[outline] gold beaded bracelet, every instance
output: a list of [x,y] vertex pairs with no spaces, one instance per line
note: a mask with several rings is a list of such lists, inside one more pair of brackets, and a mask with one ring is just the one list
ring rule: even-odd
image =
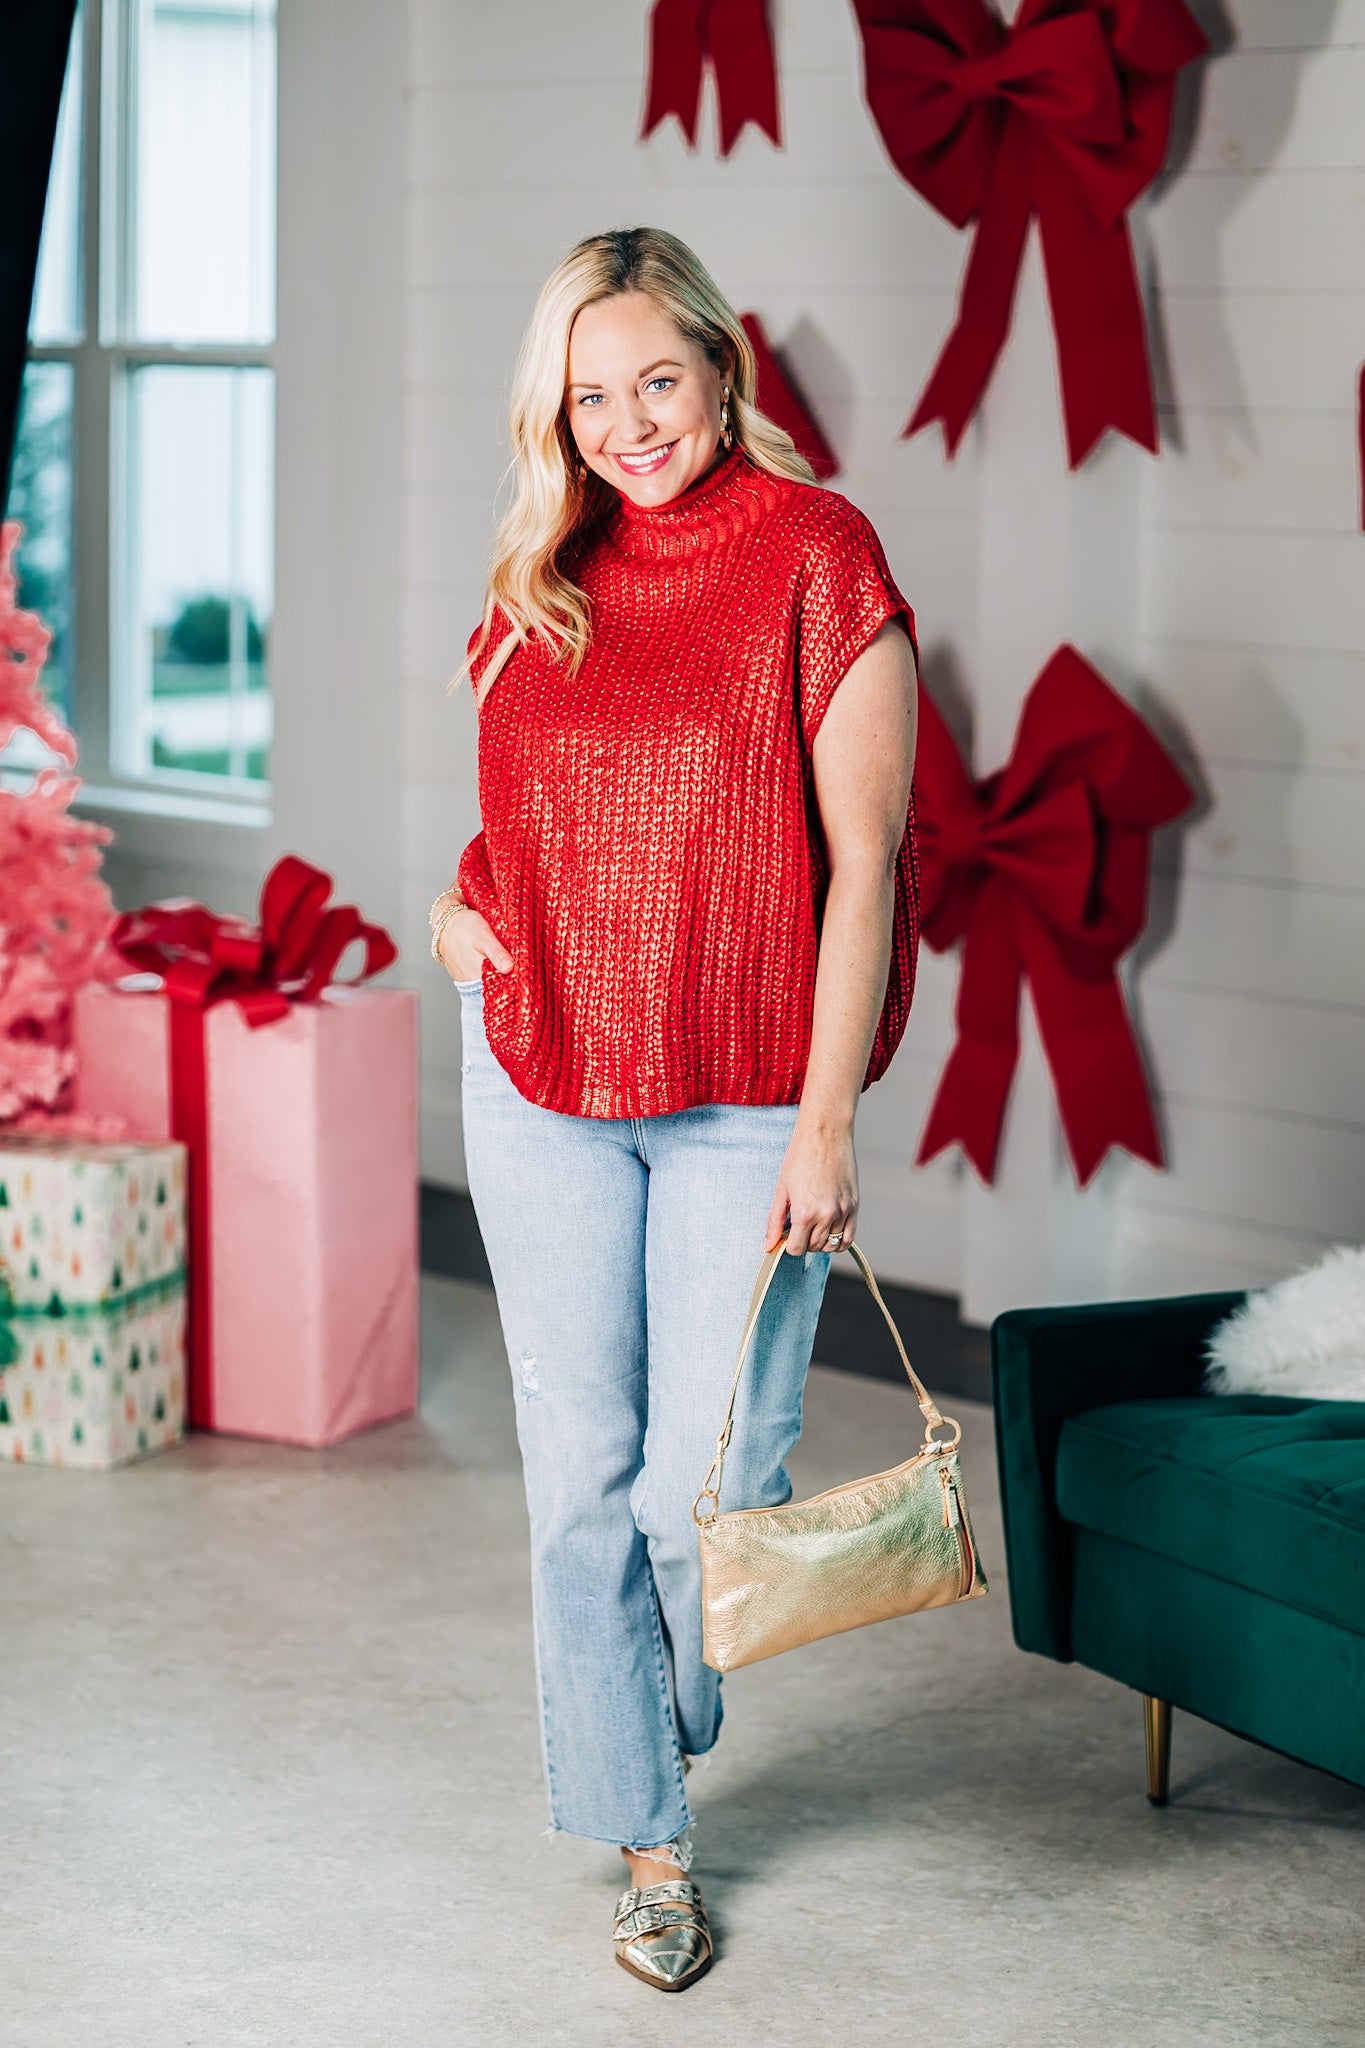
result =
[[431,956],[438,965],[443,965],[439,949],[441,935],[447,922],[455,915],[468,907],[462,898],[461,900],[448,906],[438,919],[432,929]]

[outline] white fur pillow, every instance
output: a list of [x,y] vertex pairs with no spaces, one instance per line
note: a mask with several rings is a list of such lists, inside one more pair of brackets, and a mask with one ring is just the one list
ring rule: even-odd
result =
[[1365,1400],[1365,1249],[1338,1245],[1312,1267],[1262,1291],[1251,1294],[1245,1304],[1216,1327],[1206,1343],[1209,1365],[1204,1384],[1211,1393],[1263,1393],[1342,1400]]

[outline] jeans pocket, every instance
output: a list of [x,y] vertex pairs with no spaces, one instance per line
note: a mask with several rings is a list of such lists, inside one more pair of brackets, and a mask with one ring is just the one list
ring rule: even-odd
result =
[[453,985],[457,992],[463,996],[467,995],[482,994],[483,988],[482,977],[468,981],[454,980]]

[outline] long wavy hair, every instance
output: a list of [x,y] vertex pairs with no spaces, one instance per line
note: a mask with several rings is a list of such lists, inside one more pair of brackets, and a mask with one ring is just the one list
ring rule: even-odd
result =
[[557,265],[540,292],[517,356],[508,418],[515,497],[495,533],[482,623],[468,658],[448,685],[453,691],[489,642],[497,606],[511,624],[480,679],[480,695],[488,690],[515,647],[537,635],[576,674],[591,641],[589,601],[564,567],[570,542],[604,522],[619,494],[591,469],[580,469],[564,406],[570,333],[577,314],[589,305],[629,292],[643,292],[722,370],[733,361],[728,409],[734,438],[755,464],[782,477],[814,483],[814,473],[787,433],[759,411],[755,403],[756,367],[753,350],[739,319],[691,248],[666,230],[636,227],[594,235],[578,243]]

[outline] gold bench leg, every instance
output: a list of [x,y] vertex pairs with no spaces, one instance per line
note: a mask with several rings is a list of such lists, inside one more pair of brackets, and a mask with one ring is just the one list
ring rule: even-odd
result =
[[1169,1702],[1147,1695],[1143,1695],[1148,1801],[1155,1806],[1163,1806],[1168,1802],[1172,1710]]

